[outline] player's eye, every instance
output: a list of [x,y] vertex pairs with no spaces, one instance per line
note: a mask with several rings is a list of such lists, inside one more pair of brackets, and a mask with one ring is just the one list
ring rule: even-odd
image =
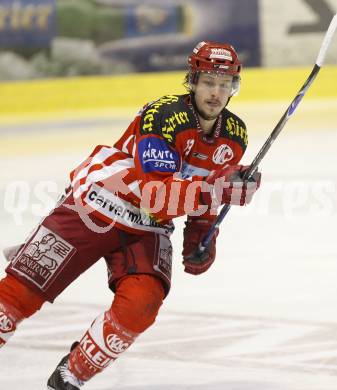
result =
[[228,82],[220,84],[220,88],[222,89],[226,89],[227,90],[231,88],[231,82]]
[[214,82],[210,80],[205,80],[204,83],[206,85],[209,87],[210,87],[214,86]]

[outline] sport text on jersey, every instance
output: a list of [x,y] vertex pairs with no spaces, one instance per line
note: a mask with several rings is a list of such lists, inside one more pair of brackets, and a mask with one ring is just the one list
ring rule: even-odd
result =
[[143,170],[145,173],[157,171],[162,172],[174,172],[178,171],[179,162],[180,160],[179,155],[174,149],[170,148],[165,141],[161,139],[154,136],[149,136],[142,139],[139,143],[139,157]]
[[185,125],[190,122],[188,115],[186,111],[182,111],[174,112],[169,116],[165,118],[161,118],[159,109],[163,106],[178,102],[179,97],[174,95],[169,95],[163,97],[151,104],[145,112],[142,120],[141,131],[144,134],[146,134],[154,132],[161,135],[170,143],[172,143],[174,139],[173,134],[177,126]]

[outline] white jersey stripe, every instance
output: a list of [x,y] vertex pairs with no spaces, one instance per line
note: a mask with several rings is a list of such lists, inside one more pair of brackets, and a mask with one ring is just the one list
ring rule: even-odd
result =
[[98,153],[94,155],[88,165],[82,169],[78,172],[76,172],[76,175],[73,180],[72,184],[74,185],[76,181],[86,177],[91,166],[104,163],[105,160],[111,157],[115,154],[119,152],[120,154],[120,150],[117,149],[112,147],[103,147]]
[[127,154],[130,154],[127,148],[127,147],[129,143],[134,137],[134,135],[130,135],[124,143],[122,147],[122,151]]
[[141,198],[141,194],[140,187],[139,185],[141,181],[140,180],[136,180],[136,181],[131,182],[128,186],[130,190],[134,195],[140,199]]
[[[110,166],[103,166],[100,170],[96,170],[92,172],[87,175],[85,183],[79,186],[74,193],[74,197],[80,197],[83,192],[87,191],[91,184],[102,181],[126,169],[134,167],[134,161],[131,157],[123,160],[118,160]],[[73,182],[77,181],[75,178]],[[73,186],[74,189],[77,188]]]

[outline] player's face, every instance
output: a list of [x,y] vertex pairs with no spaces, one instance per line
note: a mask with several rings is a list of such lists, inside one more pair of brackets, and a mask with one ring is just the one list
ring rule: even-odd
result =
[[200,73],[197,84],[194,89],[195,95],[195,100],[200,114],[203,119],[210,120],[215,120],[225,106],[231,93],[232,88],[233,76],[230,75],[210,73]]

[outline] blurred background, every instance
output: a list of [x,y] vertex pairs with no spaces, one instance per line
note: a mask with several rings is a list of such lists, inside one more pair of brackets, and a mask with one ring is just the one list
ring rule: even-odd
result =
[[[164,3],[156,0],[33,0],[0,0],[0,115],[56,112],[60,113],[71,110],[110,109],[141,106],[146,101],[164,93],[183,93],[182,80],[188,56],[195,44],[202,40],[226,41],[232,43],[237,50],[244,66],[242,93],[239,102],[249,99],[253,100],[288,99],[298,86],[307,69],[313,65],[324,34],[337,8],[337,0],[285,0],[281,1],[253,0],[168,0]],[[337,39],[330,46],[326,62],[330,66],[325,72],[325,76],[314,95],[320,97],[335,96],[336,87]],[[16,83],[20,80],[31,80],[27,83]]]
[[[24,0],[0,0],[0,125],[44,117],[68,118],[74,115],[97,116],[101,119],[105,116],[132,117],[133,113],[146,102],[164,94],[185,92],[182,84],[188,56],[195,44],[202,40],[210,40],[230,42],[235,46],[244,65],[242,91],[236,101],[239,105],[249,102],[249,106],[243,105],[248,124],[261,128],[259,112],[256,119],[256,102],[260,108],[262,100],[266,105],[264,111],[266,122],[272,114],[274,103],[283,100],[288,102],[297,91],[314,63],[326,29],[337,8],[337,0],[192,0],[188,2],[180,0],[168,0],[164,3],[156,0]],[[337,60],[337,39],[333,40],[327,56],[325,70],[308,94],[308,99],[323,99],[336,98]],[[316,116],[309,110],[308,127],[316,127]],[[330,120],[331,110],[323,104],[323,121]]]
[[[251,0],[192,0],[188,2],[180,0],[169,0],[164,3],[154,0],[56,0],[0,0],[0,76],[1,80],[94,74],[110,74],[140,72],[184,70],[186,66],[186,58],[195,44],[201,40],[229,41],[236,47],[246,67],[259,67],[299,65],[310,65],[317,50],[321,37],[336,10],[336,0],[289,0],[283,1]],[[332,63],[337,61],[337,43],[331,49],[328,60]]]
[[[232,43],[237,50],[244,65],[242,92],[237,102],[262,100],[266,101],[288,99],[299,87],[301,82],[314,63],[324,34],[337,8],[337,0],[192,0],[188,2],[180,0],[168,0],[164,3],[157,0],[31,0],[0,0],[0,124],[24,115],[43,116],[52,113],[65,116],[71,110],[88,114],[88,110],[108,110],[110,114],[114,111],[133,114],[133,110],[162,94],[183,92],[182,82],[188,56],[195,44],[202,40],[212,40]],[[309,97],[327,98],[336,97],[337,38],[332,43],[326,59],[327,66],[321,80]]]

